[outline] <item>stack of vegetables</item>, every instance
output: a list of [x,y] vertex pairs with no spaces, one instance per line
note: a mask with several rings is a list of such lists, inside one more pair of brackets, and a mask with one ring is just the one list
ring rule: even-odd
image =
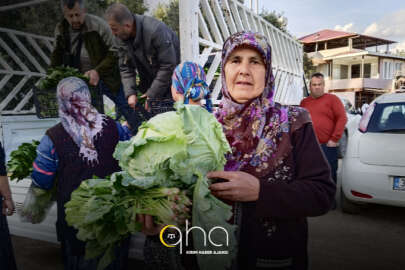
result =
[[[78,229],[78,238],[86,242],[86,258],[93,258],[103,255],[99,264],[99,269],[104,269],[113,259],[113,247],[132,233],[140,230],[140,225],[135,221],[136,214],[148,214],[154,216],[156,224],[175,225],[181,227],[189,217],[192,200],[191,225],[203,228],[208,233],[214,226],[221,226],[228,231],[229,245],[223,232],[211,233],[211,241],[204,241],[202,232],[193,230],[194,250],[228,250],[229,256],[197,255],[200,269],[224,269],[230,266],[236,252],[235,226],[227,222],[232,215],[231,207],[214,197],[209,190],[209,181],[205,176],[209,171],[222,170],[226,161],[224,156],[230,149],[220,125],[214,116],[201,107],[176,103],[176,111],[159,114],[141,125],[137,134],[130,141],[118,143],[114,155],[123,171],[112,175],[110,179],[91,179],[84,181],[78,189],[73,192],[71,201],[66,204],[66,218],[68,223]],[[223,246],[214,246],[212,242]]]

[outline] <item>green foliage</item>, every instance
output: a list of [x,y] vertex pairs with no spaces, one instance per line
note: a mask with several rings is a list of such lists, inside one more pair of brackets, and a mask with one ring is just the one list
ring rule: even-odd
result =
[[308,57],[307,53],[304,52],[303,57],[303,65],[305,77],[308,79],[310,79],[310,77],[314,72],[315,74],[316,68],[313,64],[312,60]]
[[[56,25],[63,17],[59,0],[51,0],[39,4],[21,8],[1,13],[0,22],[1,27],[13,29],[45,36],[53,36]],[[88,13],[103,17],[105,9],[111,4],[115,2],[119,2],[125,5],[133,12],[139,14],[143,14],[147,9],[144,4],[144,0],[86,0],[85,7]]]
[[44,90],[47,89],[51,89],[56,88],[59,82],[63,79],[69,77],[76,77],[81,79],[88,83],[88,77],[85,77],[78,69],[70,67],[65,67],[59,66],[61,67],[57,67],[48,69],[46,77],[40,81],[39,86],[39,88]]
[[261,13],[260,14],[261,17],[270,23],[277,28],[284,32],[287,32],[287,27],[288,21],[286,17],[284,17],[284,12],[278,13],[276,11],[272,11],[270,12],[264,9],[263,9]]
[[161,3],[159,3],[156,8],[153,14],[154,17],[162,21],[166,18],[167,14],[167,6]]
[[162,21],[170,28],[179,36],[179,1],[177,0],[171,0],[169,4],[170,5],[159,4],[157,8],[155,9],[154,13],[154,17]]
[[148,10],[146,6],[144,5],[144,1],[142,0],[103,0],[99,1],[102,2],[102,6],[105,8],[110,5],[114,3],[121,3],[127,6],[130,11],[136,14],[143,14]]
[[11,152],[10,157],[11,157],[7,164],[8,170],[8,175],[10,178],[10,180],[14,180],[19,181],[30,176],[32,172],[32,165],[37,155],[36,150],[37,146],[39,145],[39,141],[34,140],[30,143],[24,143],[20,145],[17,149]]
[[133,185],[137,181],[131,178],[124,172],[112,174],[111,179],[92,179],[82,182],[79,188],[72,193],[71,201],[65,204],[66,210],[66,221],[71,225],[78,229],[77,238],[86,242],[86,258],[90,259],[102,256],[98,265],[98,270],[105,269],[114,259],[114,255],[111,251],[123,240],[135,232],[140,231],[141,225],[136,220],[136,214],[147,214],[155,217],[155,222],[161,224],[173,224],[177,225],[184,222],[189,216],[189,207],[191,203],[184,191],[181,191],[177,188],[170,188],[158,187],[145,190]]
[[[198,255],[199,269],[224,269],[231,264],[236,249],[235,226],[226,223],[232,214],[231,207],[211,195],[209,188],[210,181],[204,176],[210,171],[222,170],[226,160],[224,155],[231,150],[220,125],[214,116],[200,106],[175,104],[176,111],[159,114],[141,125],[136,135],[130,141],[118,143],[114,155],[123,171],[112,175],[110,180],[91,179],[83,182],[79,188],[73,192],[71,201],[65,205],[68,223],[79,230],[77,237],[87,242],[86,257],[92,258],[103,255],[98,268],[103,269],[113,258],[110,252],[115,245],[130,234],[141,229],[136,221],[136,214],[146,214],[154,216],[156,223],[167,225],[172,223],[181,227],[189,216],[189,197],[193,197],[192,225],[202,227],[208,232],[215,226],[223,226],[229,234],[230,247],[226,246],[224,234],[211,233],[211,238],[213,243],[222,243],[230,252],[230,256],[210,256]],[[204,241],[200,232],[193,232],[194,245],[202,250],[216,250],[219,248],[208,243],[203,247]]]

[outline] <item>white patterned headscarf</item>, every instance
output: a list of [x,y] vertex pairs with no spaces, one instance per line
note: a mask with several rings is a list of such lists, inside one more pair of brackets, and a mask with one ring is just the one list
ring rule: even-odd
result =
[[99,113],[91,104],[91,96],[87,84],[81,79],[74,77],[69,77],[60,81],[57,87],[57,96],[59,108],[59,117],[64,128],[79,148],[80,149],[79,154],[84,161],[91,165],[98,163],[98,154],[94,144],[96,138],[101,135],[103,124],[106,120],[105,116]]

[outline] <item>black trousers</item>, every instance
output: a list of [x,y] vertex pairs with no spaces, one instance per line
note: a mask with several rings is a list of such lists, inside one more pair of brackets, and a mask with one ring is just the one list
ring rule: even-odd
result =
[[0,268],[3,270],[17,270],[14,254],[11,240],[8,227],[6,216],[5,216],[1,213],[2,209],[3,198],[0,195]]

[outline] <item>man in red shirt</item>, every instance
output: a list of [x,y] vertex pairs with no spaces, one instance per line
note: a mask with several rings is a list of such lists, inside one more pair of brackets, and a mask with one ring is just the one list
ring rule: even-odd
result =
[[346,112],[342,103],[339,98],[335,95],[324,92],[325,85],[324,81],[324,77],[322,73],[315,73],[311,76],[310,87],[310,96],[302,100],[300,106],[307,109],[310,113],[312,119],[315,132],[319,142],[331,168],[332,173],[332,177],[335,182],[337,181],[337,171],[338,165],[337,150],[338,142],[344,131],[347,120]]

